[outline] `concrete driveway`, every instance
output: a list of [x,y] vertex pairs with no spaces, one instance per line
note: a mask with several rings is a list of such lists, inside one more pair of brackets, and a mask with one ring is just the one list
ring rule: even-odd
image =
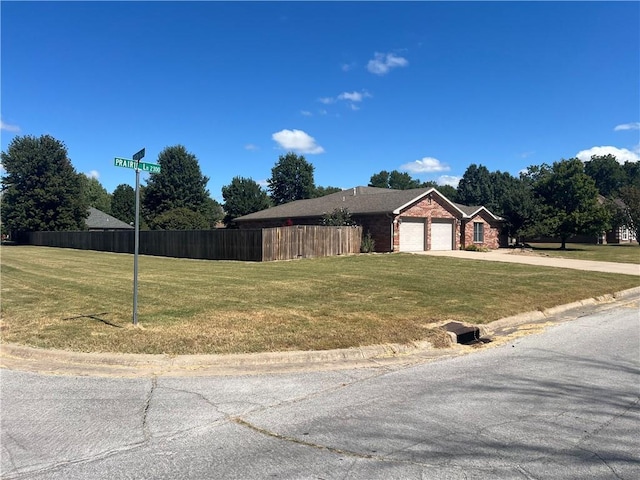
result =
[[567,259],[537,255],[514,253],[517,251],[510,249],[501,249],[488,252],[477,252],[460,250],[444,251],[432,251],[417,252],[415,253],[434,256],[442,256],[467,259],[490,261],[494,261],[552,267],[575,269],[579,270],[622,274],[640,276],[640,265],[636,264],[621,263],[571,259]]

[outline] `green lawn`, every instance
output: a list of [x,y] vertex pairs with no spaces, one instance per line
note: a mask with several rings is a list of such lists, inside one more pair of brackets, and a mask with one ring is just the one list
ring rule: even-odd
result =
[[637,243],[633,244],[614,244],[604,245],[568,243],[565,250],[560,250],[560,244],[556,243],[529,243],[535,252],[550,256],[572,259],[576,259],[600,261],[640,264],[640,247]]
[[141,256],[139,264],[139,328],[131,327],[133,259],[132,255],[40,247],[4,246],[1,251],[2,340],[40,347],[85,351],[109,351],[139,353],[232,353],[289,350],[316,350],[442,338],[440,331],[433,328],[433,323],[454,320],[482,323],[521,312],[534,310],[613,292],[640,285],[639,277],[510,264],[404,254],[365,255],[265,263],[207,261]]

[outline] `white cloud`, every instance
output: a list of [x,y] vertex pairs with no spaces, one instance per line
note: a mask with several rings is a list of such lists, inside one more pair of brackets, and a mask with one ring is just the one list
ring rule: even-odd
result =
[[360,107],[355,104],[352,103],[348,106],[352,109],[350,110],[356,111],[360,110]]
[[457,176],[443,175],[437,178],[437,184],[442,185],[449,185],[455,188],[457,188],[458,184],[462,177]]
[[15,125],[8,124],[1,120],[0,121],[0,130],[6,131],[9,132],[17,133],[21,130],[19,126]]
[[614,128],[614,131],[636,130],[640,130],[640,122],[632,122],[630,123],[618,125]]
[[409,172],[414,173],[428,173],[448,171],[451,170],[449,166],[440,162],[438,159],[431,157],[424,157],[423,159],[402,165],[400,168]]
[[260,186],[264,188],[268,187],[269,184],[267,179],[262,179],[264,180],[259,180],[255,182]]
[[384,54],[386,53],[375,52],[373,59],[368,62],[367,66],[367,70],[372,73],[378,75],[386,75],[391,69],[399,67],[406,67],[410,63],[404,58],[391,53]]
[[350,63],[346,64],[347,63],[341,65],[341,67],[342,71],[346,72],[352,70],[357,65],[354,63]]
[[312,154],[324,153],[324,149],[316,143],[315,139],[302,130],[289,130],[285,129],[272,134],[272,139],[278,143],[283,149],[296,151],[301,153]]
[[331,104],[335,102],[335,99],[331,97],[322,97],[318,99],[318,101],[324,104]]
[[306,116],[312,116],[312,112],[306,110],[302,110],[300,111],[301,115]]
[[99,178],[100,175],[98,171],[94,170],[93,170],[86,174],[85,175],[89,178],[99,179]]
[[365,91],[361,92],[344,92],[338,95],[338,100],[345,100],[353,102],[361,102],[365,98],[371,97],[371,94]]
[[627,161],[632,162],[636,162],[640,160],[640,155],[627,149],[610,146],[596,146],[589,149],[580,151],[575,156],[584,162],[585,162],[591,159],[592,156],[604,156],[610,154],[616,157],[617,160],[621,165]]
[[250,151],[254,151],[259,149],[259,147],[255,145],[250,143],[250,144],[245,145],[245,149]]

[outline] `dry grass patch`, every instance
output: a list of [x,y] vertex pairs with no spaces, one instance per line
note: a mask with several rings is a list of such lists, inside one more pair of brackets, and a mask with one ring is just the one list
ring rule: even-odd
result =
[[531,266],[414,255],[370,255],[268,263],[217,262],[142,256],[140,260],[138,328],[131,327],[133,258],[129,255],[51,248],[10,246],[2,248],[2,321],[0,325],[3,341],[80,351],[183,354],[252,352],[343,348],[384,343],[406,343],[430,338],[439,342],[441,333],[433,328],[434,323],[454,320],[481,323],[530,310],[542,309],[639,285],[637,277]]

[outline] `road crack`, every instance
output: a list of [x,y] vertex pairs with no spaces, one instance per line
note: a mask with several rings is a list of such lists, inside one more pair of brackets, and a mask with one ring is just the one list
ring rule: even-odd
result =
[[152,437],[148,421],[149,413],[151,406],[151,402],[155,391],[157,387],[157,377],[153,376],[151,379],[151,387],[146,397],[142,414],[142,426],[144,441],[143,443],[147,443]]

